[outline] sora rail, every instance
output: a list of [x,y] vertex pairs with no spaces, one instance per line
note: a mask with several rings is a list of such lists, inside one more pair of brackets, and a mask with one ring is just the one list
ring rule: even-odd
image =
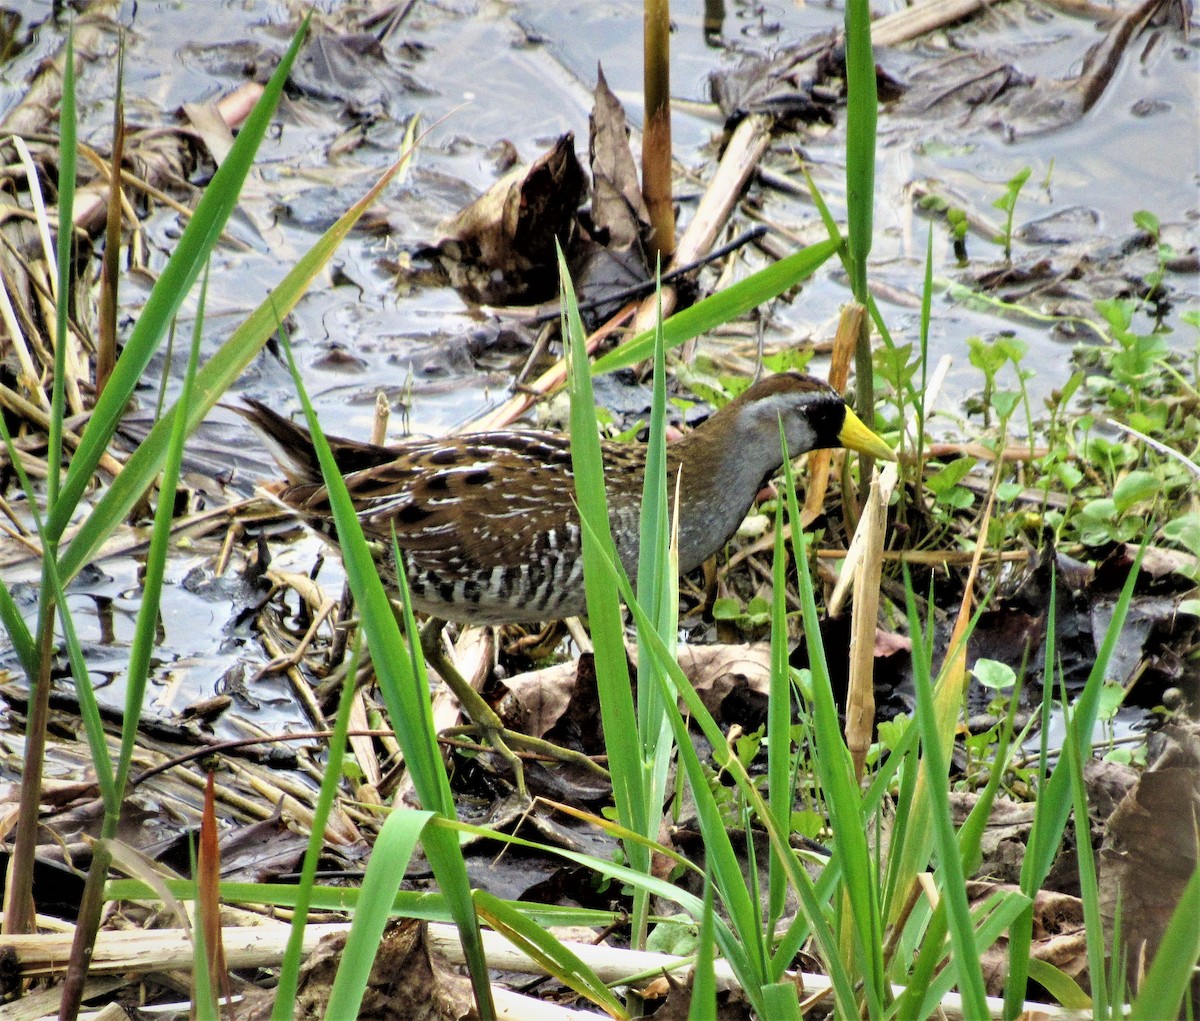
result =
[[[549,431],[507,430],[381,446],[330,437],[330,443],[367,537],[381,549],[390,548],[392,529],[405,556],[413,607],[437,618],[474,623],[522,623],[582,615],[586,612],[581,546],[568,435]],[[688,573],[725,545],[743,519],[762,484],[782,466],[778,421],[784,424],[789,452],[794,456],[820,448],[846,447],[880,459],[895,460],[892,448],[863,424],[832,387],[810,376],[790,372],[763,378],[667,450],[669,480],[680,474],[679,566]],[[287,479],[276,496],[326,535],[333,535],[331,509],[308,431],[254,400],[240,410],[267,440]],[[626,571],[634,578],[638,561],[639,513],[645,467],[645,447],[606,441],[602,444],[613,538]]]

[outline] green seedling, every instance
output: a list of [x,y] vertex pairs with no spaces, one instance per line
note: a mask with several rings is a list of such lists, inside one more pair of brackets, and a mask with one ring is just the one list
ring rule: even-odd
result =
[[1006,214],[1005,224],[994,240],[1003,246],[1006,262],[1011,262],[1014,218],[1016,205],[1021,191],[1031,174],[1031,167],[1025,166],[1006,183],[1005,192],[992,203],[993,207],[1000,210]]

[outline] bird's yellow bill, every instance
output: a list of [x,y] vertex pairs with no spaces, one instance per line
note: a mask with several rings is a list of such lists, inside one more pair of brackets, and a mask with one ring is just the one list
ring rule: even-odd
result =
[[886,461],[896,461],[896,455],[892,448],[880,437],[865,425],[851,409],[847,408],[843,425],[838,437],[839,443],[844,447]]

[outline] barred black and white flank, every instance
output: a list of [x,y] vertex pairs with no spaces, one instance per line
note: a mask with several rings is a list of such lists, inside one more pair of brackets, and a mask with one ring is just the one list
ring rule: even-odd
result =
[[[331,446],[366,534],[383,550],[390,547],[392,528],[407,560],[409,586],[417,609],[440,618],[481,623],[532,622],[585,613],[581,547],[568,436],[556,432],[508,430],[381,446],[330,437]],[[857,418],[835,391],[819,380],[796,373],[784,373],[761,380],[667,450],[670,479],[680,473],[679,569],[690,572],[722,547],[741,523],[762,483],[780,468],[779,421],[784,421],[789,451],[795,456],[817,448],[846,447],[883,459],[895,458],[889,447]],[[248,401],[243,413],[266,439],[288,481],[277,488],[277,497],[329,537],[334,533],[328,499],[308,431],[256,401]],[[638,518],[645,466],[644,447],[604,442],[606,487],[614,540],[627,571],[634,576],[638,557]]]

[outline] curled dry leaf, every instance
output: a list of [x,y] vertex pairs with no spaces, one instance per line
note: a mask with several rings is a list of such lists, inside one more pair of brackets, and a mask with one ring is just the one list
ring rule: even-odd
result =
[[565,250],[575,229],[577,211],[586,192],[586,178],[574,150],[574,134],[568,132],[528,167],[516,167],[442,227],[443,233],[435,252],[454,285],[480,301],[496,303],[532,302],[553,296],[559,284],[554,255],[556,239]]

